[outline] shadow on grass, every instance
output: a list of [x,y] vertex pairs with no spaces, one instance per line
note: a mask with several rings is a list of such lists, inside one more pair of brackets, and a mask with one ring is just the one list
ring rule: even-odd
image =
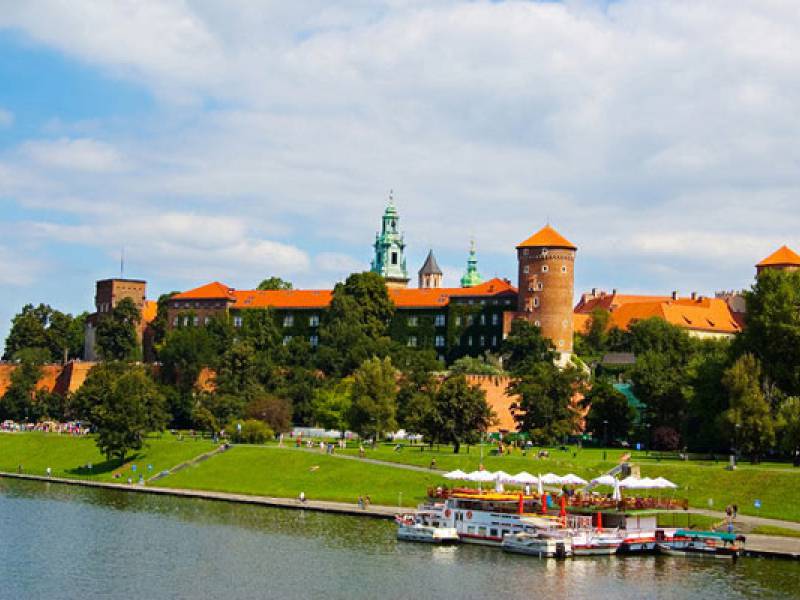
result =
[[128,463],[135,461],[142,456],[139,452],[128,457],[124,460],[116,459],[106,460],[100,463],[92,464],[90,469],[87,465],[65,470],[71,475],[85,477],[93,475],[102,475],[119,469]]

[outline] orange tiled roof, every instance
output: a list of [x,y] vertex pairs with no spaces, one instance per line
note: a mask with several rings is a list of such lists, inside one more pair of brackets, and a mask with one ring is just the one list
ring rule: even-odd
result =
[[741,328],[724,300],[715,298],[701,298],[693,300],[689,298],[681,298],[676,300],[641,302],[635,302],[622,305],[611,313],[612,324],[622,329],[627,329],[633,322],[653,317],[659,317],[672,324],[685,329],[715,333],[730,334],[741,332]]
[[173,296],[173,299],[233,299],[233,289],[219,282],[213,282],[202,286]]
[[576,250],[576,246],[564,237],[548,224],[546,226],[524,241],[519,244],[516,248],[527,247],[558,247]]
[[[332,290],[234,290],[216,282],[174,296],[175,299],[208,299],[227,298],[233,300],[232,308],[240,309],[273,307],[274,308],[323,309],[331,303]],[[393,288],[388,290],[389,296],[396,306],[406,308],[421,307],[442,307],[448,305],[451,297],[491,297],[510,292],[516,294],[516,288],[508,282],[497,277],[476,286],[468,288],[445,288],[433,289]]]
[[630,295],[613,293],[611,294],[602,293],[594,298],[590,297],[586,300],[582,299],[575,308],[575,313],[590,313],[597,308],[600,308],[612,312],[624,304],[644,302],[664,302],[671,300],[671,296]]
[[158,305],[156,301],[150,300],[145,300],[141,313],[142,318],[142,322],[146,324],[152,322],[156,318]]
[[787,265],[796,266],[800,266],[800,255],[785,245],[757,264],[756,267],[775,266],[783,266]]
[[586,334],[588,331],[588,327],[591,315],[587,313],[577,313],[577,312],[573,314],[573,328],[576,333]]

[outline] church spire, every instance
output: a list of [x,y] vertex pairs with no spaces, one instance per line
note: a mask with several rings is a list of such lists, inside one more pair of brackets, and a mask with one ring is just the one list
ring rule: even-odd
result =
[[419,288],[423,289],[432,288],[440,288],[442,284],[443,273],[438,264],[431,248],[423,265],[418,272],[419,284]]
[[475,240],[471,238],[470,251],[467,263],[467,269],[460,281],[462,287],[472,287],[480,284],[484,281],[478,271],[477,264],[477,257],[476,253]]
[[403,235],[399,229],[399,214],[394,203],[393,192],[390,191],[388,203],[383,215],[381,232],[376,234],[374,245],[374,256],[371,266],[371,270],[381,275],[386,281],[388,287],[406,287],[409,281],[404,254],[405,245]]

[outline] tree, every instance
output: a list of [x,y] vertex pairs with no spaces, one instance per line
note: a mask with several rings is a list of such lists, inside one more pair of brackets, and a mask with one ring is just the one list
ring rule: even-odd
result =
[[274,437],[274,433],[267,424],[260,420],[254,419],[248,419],[246,420],[236,420],[232,421],[226,425],[225,432],[235,443],[263,444],[269,439]]
[[153,341],[156,347],[163,343],[168,333],[169,328],[168,317],[169,303],[172,297],[181,292],[173,291],[168,293],[160,295],[157,301],[157,309],[156,316],[149,326],[153,334]]
[[335,286],[330,306],[323,319],[320,329],[320,345],[317,352],[320,365],[326,373],[338,376],[343,376],[349,374],[367,359],[373,356],[382,357],[388,355],[391,344],[388,334],[388,324],[394,312],[394,307],[390,299],[383,278],[375,272],[353,273],[343,283],[339,283]]
[[751,353],[760,361],[767,376],[785,393],[791,395],[800,395],[800,271],[793,272],[772,270],[765,270],[760,273],[751,291],[745,293],[747,312],[747,325],[737,344],[740,353]]
[[636,363],[630,371],[634,394],[647,405],[647,419],[653,427],[669,424],[681,428],[685,418],[687,404],[686,393],[686,385],[687,381],[685,367],[682,363],[676,364],[668,354],[653,350],[644,352],[636,357]]
[[625,395],[615,389],[610,382],[604,380],[594,381],[591,388],[585,396],[584,402],[591,407],[586,418],[587,429],[593,432],[595,439],[602,439],[605,444],[610,440],[627,439],[632,427],[635,416],[635,410],[629,404]]
[[315,393],[312,411],[314,423],[326,429],[338,430],[344,432],[348,425],[348,417],[352,406],[351,391],[352,379],[348,378],[327,386],[318,388]]
[[722,376],[731,363],[731,344],[726,340],[705,340],[699,344],[698,351],[689,360],[686,368],[687,382],[686,392],[687,396],[687,415],[686,442],[691,449],[706,451],[724,451],[728,449],[728,442],[722,434],[719,424],[719,418],[728,408],[728,394],[722,383]]
[[780,441],[782,448],[792,456],[794,466],[800,466],[800,397],[792,396],[785,399],[781,404],[779,408],[777,422],[780,435]]
[[279,277],[272,276],[268,278],[263,280],[257,287],[258,290],[289,290],[293,289],[292,282],[286,281]]
[[6,341],[4,359],[12,359],[21,350],[33,348],[42,348],[48,352],[47,362],[59,362],[68,359],[82,356],[86,312],[74,318],[71,314],[61,312],[43,304],[36,307],[28,303],[12,320],[12,326]]
[[656,428],[653,434],[653,446],[655,450],[672,451],[677,450],[680,446],[680,435],[674,428],[667,426],[661,426]]
[[503,371],[496,357],[487,352],[484,356],[478,357],[465,356],[458,359],[451,364],[449,370],[451,374],[464,374],[487,375],[500,375]]
[[106,361],[123,360],[132,360],[138,358],[140,354],[139,341],[137,335],[137,327],[141,320],[141,313],[134,303],[130,298],[123,298],[109,313],[102,316],[99,320],[96,333],[96,342],[99,355]]
[[164,400],[156,385],[142,367],[125,367],[119,377],[112,381],[109,387],[102,390],[98,402],[92,409],[91,421],[97,433],[96,444],[109,460],[115,458],[122,462],[130,451],[140,449],[148,432],[162,430],[168,421],[164,406]]
[[586,333],[583,336],[589,354],[598,355],[603,353],[607,347],[608,333],[611,316],[610,312],[602,308],[598,307],[591,312],[587,325]]
[[388,357],[382,360],[378,358],[367,359],[353,374],[351,410],[348,419],[351,428],[362,437],[376,439],[387,431],[393,431],[397,428],[396,417],[397,373]]
[[160,372],[162,381],[176,387],[182,395],[187,395],[194,389],[200,373],[203,368],[213,366],[218,357],[213,337],[204,327],[180,327],[169,332],[159,352],[159,358],[162,364]]
[[0,411],[3,419],[11,419],[17,421],[27,420],[38,415],[32,414],[36,385],[42,376],[41,363],[26,356],[33,348],[18,352],[24,358],[11,374],[10,379],[10,384],[0,400]]
[[222,393],[236,395],[250,399],[259,388],[257,366],[257,358],[254,348],[249,342],[237,341],[223,354],[219,361],[216,380],[217,390]]
[[287,400],[264,392],[256,395],[247,405],[244,410],[245,416],[249,419],[256,419],[262,421],[268,425],[273,432],[282,433],[291,431],[292,427],[292,408],[291,403]]
[[513,373],[525,372],[534,364],[543,362],[552,364],[556,358],[556,353],[551,341],[543,337],[540,328],[523,319],[514,319],[509,334],[502,346],[503,362],[506,369]]
[[495,416],[487,402],[485,391],[478,386],[470,386],[463,374],[449,376],[438,387],[432,395],[432,401],[422,421],[422,432],[430,442],[453,443],[454,453],[459,453],[462,443],[469,443],[477,441],[481,433],[485,432],[494,421]]
[[743,355],[724,373],[723,384],[728,391],[730,408],[724,413],[724,422],[737,448],[750,455],[753,462],[758,462],[763,453],[775,443],[775,432],[770,405],[762,389],[762,371],[760,361],[753,355],[748,353]]

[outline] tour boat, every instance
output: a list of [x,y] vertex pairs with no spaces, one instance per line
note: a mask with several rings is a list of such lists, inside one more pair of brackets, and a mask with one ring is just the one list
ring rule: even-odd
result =
[[670,542],[658,542],[657,547],[659,552],[670,556],[701,557],[728,559],[734,559],[741,555],[746,540],[745,536],[736,534],[698,531],[678,530]]
[[611,532],[603,532],[594,530],[581,530],[573,532],[572,541],[573,554],[576,556],[591,556],[616,554],[625,539],[617,533]]
[[398,525],[397,536],[398,540],[428,543],[439,544],[457,543],[459,540],[458,532],[453,528],[436,526],[425,519],[427,515],[418,513],[413,515],[409,514],[396,516],[396,521]]
[[572,538],[568,536],[557,536],[544,533],[535,533],[522,532],[504,535],[501,545],[502,550],[509,552],[549,558],[565,558],[573,555]]

